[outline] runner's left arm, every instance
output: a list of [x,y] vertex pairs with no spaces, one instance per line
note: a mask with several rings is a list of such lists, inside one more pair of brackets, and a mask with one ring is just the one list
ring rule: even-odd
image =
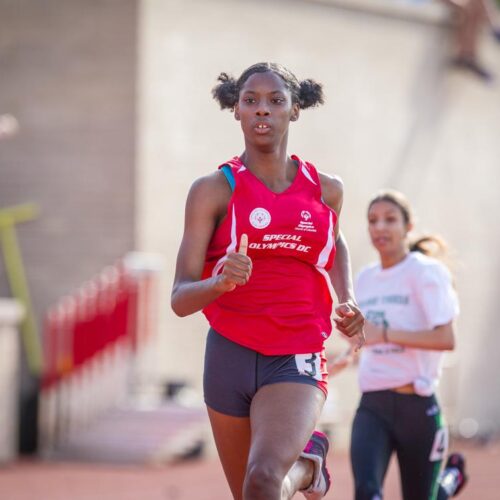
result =
[[343,199],[343,183],[339,178],[320,174],[323,201],[336,212],[338,219],[335,227],[336,249],[336,255],[334,264],[329,272],[329,275],[339,303],[335,308],[335,312],[338,317],[334,319],[337,328],[341,333],[350,338],[356,337],[356,342],[357,348],[361,347],[364,342],[364,334],[363,330],[364,318],[355,300],[353,285],[349,250],[345,239],[340,229],[339,222]]

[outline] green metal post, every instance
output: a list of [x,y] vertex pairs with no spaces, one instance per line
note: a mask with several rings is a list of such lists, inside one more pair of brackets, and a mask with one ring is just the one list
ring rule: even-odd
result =
[[25,309],[25,316],[21,326],[22,340],[28,366],[32,374],[40,375],[43,364],[43,356],[40,339],[30,296],[29,289],[16,233],[15,224],[35,219],[38,213],[37,207],[31,204],[26,204],[0,209],[0,236],[5,265],[6,273],[12,295],[22,303]]

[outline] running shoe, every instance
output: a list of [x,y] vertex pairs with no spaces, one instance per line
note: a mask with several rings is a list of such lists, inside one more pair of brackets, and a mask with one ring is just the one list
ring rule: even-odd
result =
[[442,474],[440,483],[447,492],[453,496],[456,496],[461,491],[468,481],[468,477],[465,471],[465,459],[463,455],[459,453],[454,453],[449,456]]
[[308,442],[300,456],[312,461],[314,465],[313,479],[311,485],[305,490],[301,491],[308,500],[318,500],[325,496],[329,489],[331,484],[330,474],[326,466],[326,458],[329,447],[329,442],[327,436],[321,432],[315,431]]

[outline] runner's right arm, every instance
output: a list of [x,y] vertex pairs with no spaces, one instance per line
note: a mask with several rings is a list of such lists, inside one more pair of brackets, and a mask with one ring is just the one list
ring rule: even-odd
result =
[[175,278],[171,298],[171,307],[178,316],[186,316],[202,309],[221,295],[248,281],[251,273],[251,261],[247,256],[239,253],[232,253],[228,255],[222,272],[216,276],[201,280],[208,245],[215,229],[225,215],[231,194],[230,188],[222,173],[218,172],[202,178],[194,182],[189,192],[186,204],[184,232],[177,259]]

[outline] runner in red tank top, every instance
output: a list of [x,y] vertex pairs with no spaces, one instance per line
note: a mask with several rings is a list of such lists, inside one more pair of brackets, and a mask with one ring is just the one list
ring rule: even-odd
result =
[[323,103],[322,86],[312,80],[299,81],[289,70],[277,64],[259,63],[245,70],[237,81],[222,72],[213,93],[223,109],[230,108],[241,125],[245,141],[245,151],[214,173],[195,181],[188,195],[184,236],[179,251],[172,301],[173,310],[181,317],[202,310],[211,324],[205,358],[204,393],[213,432],[222,465],[234,498],[275,500],[292,497],[300,489],[308,499],[320,499],[331,485],[325,461],[328,448],[326,436],[314,430],[325,400],[326,376],[323,342],[331,334],[332,287],[340,303],[335,308],[337,330],[350,337],[358,336],[360,346],[364,340],[363,327],[364,319],[354,300],[348,250],[339,228],[338,219],[342,204],[342,183],[338,178],[319,173],[312,165],[286,153],[289,123],[299,118],[300,110]]
[[307,353],[321,351],[324,342],[331,332],[331,316],[332,302],[327,271],[332,267],[335,253],[334,230],[337,220],[336,212],[322,201],[320,181],[317,170],[311,165],[292,155],[297,167],[294,182],[282,193],[274,193],[236,158],[229,162],[235,185],[234,191],[228,206],[226,218],[215,231],[209,244],[203,278],[216,277],[223,268],[227,253],[233,251],[241,234],[247,234],[249,241],[248,254],[253,264],[252,278],[247,284],[219,297],[204,308],[204,312],[213,328],[222,335],[240,344],[267,355]]

